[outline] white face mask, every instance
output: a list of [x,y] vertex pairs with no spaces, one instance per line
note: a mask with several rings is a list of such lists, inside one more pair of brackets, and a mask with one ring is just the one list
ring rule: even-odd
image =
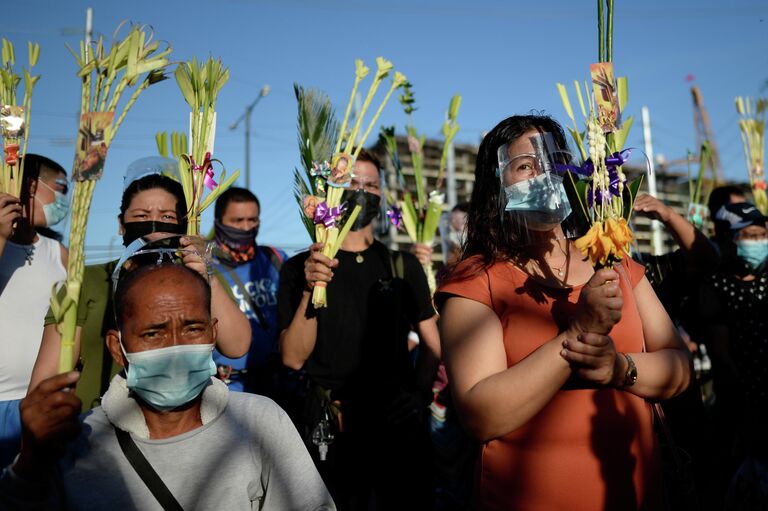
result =
[[127,386],[143,400],[154,408],[163,411],[175,409],[192,401],[200,395],[212,376],[216,374],[216,366],[212,357],[213,344],[183,344],[170,347],[131,353],[126,353],[120,336],[120,345],[127,360],[126,379]]
[[67,196],[61,192],[54,190],[42,180],[38,180],[39,184],[44,186],[53,192],[55,197],[54,202],[44,205],[36,195],[35,198],[42,206],[44,215],[46,220],[46,225],[50,227],[59,223],[67,216],[69,209],[69,202]]
[[507,186],[504,190],[506,200],[505,211],[515,211],[521,218],[526,219],[527,227],[534,230],[549,230],[558,225],[570,215],[572,210],[564,187],[562,177],[549,173],[544,173],[535,177]]

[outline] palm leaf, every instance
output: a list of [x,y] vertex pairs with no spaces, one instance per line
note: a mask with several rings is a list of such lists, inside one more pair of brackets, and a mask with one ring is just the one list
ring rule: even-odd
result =
[[302,162],[311,190],[314,191],[313,180],[309,174],[313,163],[331,159],[339,128],[335,114],[329,98],[325,93],[316,89],[306,89],[294,83],[294,89],[298,104],[298,140]]

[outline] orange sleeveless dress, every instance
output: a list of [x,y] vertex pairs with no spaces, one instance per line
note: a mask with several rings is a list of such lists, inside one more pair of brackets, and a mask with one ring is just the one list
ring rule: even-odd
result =
[[[661,509],[660,465],[658,459],[650,405],[643,399],[627,392],[611,389],[568,389],[566,384],[543,409],[526,424],[516,430],[482,445],[477,469],[476,498],[479,509],[527,511],[537,510],[622,511]],[[567,327],[582,287],[558,290],[544,285],[510,263],[496,263],[478,275],[467,280],[448,282],[438,290],[438,300],[443,301],[453,295],[475,300],[494,310],[503,326],[507,364],[510,368]],[[634,353],[643,351],[643,329],[632,290],[644,275],[643,266],[626,259],[617,270],[621,276],[621,288],[624,301],[621,320],[610,333],[618,352]]]

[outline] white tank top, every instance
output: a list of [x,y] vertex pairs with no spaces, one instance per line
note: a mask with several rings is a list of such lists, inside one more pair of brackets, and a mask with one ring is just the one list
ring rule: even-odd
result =
[[45,317],[49,307],[53,285],[64,280],[67,273],[62,263],[60,244],[56,241],[38,234],[38,241],[31,245],[19,245],[8,241],[0,260],[0,401],[20,399],[25,396],[41,342]]

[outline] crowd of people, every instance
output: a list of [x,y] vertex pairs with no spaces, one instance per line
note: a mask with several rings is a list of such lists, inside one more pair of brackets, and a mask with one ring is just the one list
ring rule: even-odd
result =
[[[361,151],[343,201],[361,210],[335,258],[325,257],[320,242],[293,256],[257,242],[262,205],[251,191],[233,186],[217,198],[211,240],[186,235],[187,207],[181,186],[158,157],[139,159],[128,170],[117,216],[125,250],[119,260],[86,267],[78,308],[74,370],[59,374],[60,335],[49,302],[52,289],[65,278],[67,250],[46,230],[67,216],[66,170],[50,159],[28,153],[21,198],[0,193],[0,466],[0,509],[123,509],[556,510],[768,509],[768,394],[764,380],[768,349],[768,232],[766,220],[739,187],[723,187],[712,193],[709,205],[715,231],[710,237],[657,198],[642,194],[633,204],[634,213],[661,221],[680,248],[661,257],[638,253],[597,269],[575,248],[574,240],[587,231],[569,201],[570,183],[554,171],[541,147],[568,150],[562,127],[548,116],[524,115],[506,118],[486,134],[479,148],[471,200],[447,212],[442,230],[444,264],[437,274],[438,290],[431,294],[422,263],[434,258],[432,246],[415,244],[409,251],[392,250],[376,237],[375,223],[384,221],[382,165],[372,153]],[[716,399],[704,404],[692,366],[692,354],[703,347],[712,355]],[[316,284],[327,286],[328,307],[315,308],[310,297]],[[675,466],[666,453],[671,447],[685,453],[686,466]],[[680,471],[690,472],[687,488],[680,488]],[[660,432],[671,430],[676,446]]]

